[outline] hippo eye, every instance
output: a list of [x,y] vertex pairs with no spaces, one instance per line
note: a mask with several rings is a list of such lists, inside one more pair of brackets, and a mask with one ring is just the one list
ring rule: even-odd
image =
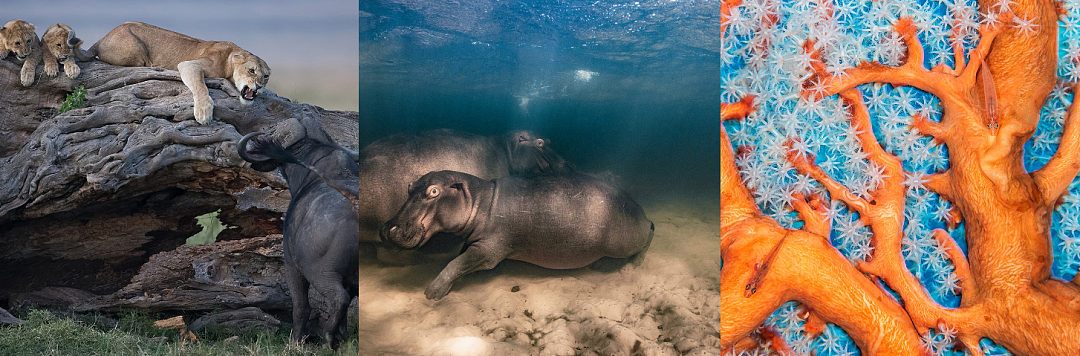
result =
[[524,136],[519,136],[519,143],[528,141],[528,139]]
[[544,145],[544,141],[541,139],[537,139],[535,142],[535,146],[538,148],[542,148]]
[[440,192],[439,188],[436,186],[430,186],[427,191],[426,193],[429,199],[430,198],[434,198],[438,196]]

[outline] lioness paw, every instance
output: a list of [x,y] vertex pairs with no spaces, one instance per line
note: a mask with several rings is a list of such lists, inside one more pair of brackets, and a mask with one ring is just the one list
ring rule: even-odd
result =
[[205,99],[201,100],[196,100],[194,104],[194,115],[197,122],[201,124],[205,125],[209,123],[212,117],[213,111],[213,104],[212,99]]
[[69,78],[74,79],[79,76],[81,72],[81,68],[73,61],[75,60],[70,60],[64,63],[64,69],[65,72]]

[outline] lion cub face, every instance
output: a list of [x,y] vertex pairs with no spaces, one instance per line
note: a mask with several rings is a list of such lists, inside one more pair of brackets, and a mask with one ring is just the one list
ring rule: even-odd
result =
[[233,68],[232,79],[233,83],[241,93],[240,101],[244,104],[251,104],[260,89],[264,87],[268,81],[271,71],[267,64],[260,58],[246,51],[235,52],[229,57]]
[[33,25],[23,20],[11,20],[2,27],[0,27],[0,49],[5,52],[10,51],[15,53],[17,59],[24,60],[34,52],[39,45],[39,41]]
[[84,42],[75,36],[75,32],[68,26],[64,24],[54,24],[47,29],[41,40],[45,49],[57,60],[62,63],[75,58],[75,49],[79,48]]

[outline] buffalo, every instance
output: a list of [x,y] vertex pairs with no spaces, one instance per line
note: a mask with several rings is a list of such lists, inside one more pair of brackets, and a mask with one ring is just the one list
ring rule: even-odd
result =
[[358,265],[359,261],[358,218],[356,207],[358,167],[354,156],[339,146],[308,138],[302,138],[286,148],[272,141],[269,136],[254,132],[243,137],[237,145],[239,156],[250,163],[253,169],[264,172],[279,169],[288,184],[291,200],[284,218],[283,245],[286,282],[293,302],[293,322],[292,339],[299,341],[308,335],[308,322],[310,314],[308,287],[313,288],[326,298],[329,310],[327,320],[321,320],[321,327],[331,348],[336,349],[345,337],[347,325],[347,309],[352,298],[358,294]]

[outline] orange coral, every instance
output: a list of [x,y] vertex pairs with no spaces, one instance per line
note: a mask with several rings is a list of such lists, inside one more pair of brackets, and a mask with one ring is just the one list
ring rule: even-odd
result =
[[[831,76],[818,66],[804,97],[839,95],[849,109],[850,120],[868,160],[884,169],[884,182],[866,198],[853,193],[816,166],[810,156],[789,154],[788,159],[798,171],[819,181],[831,195],[856,212],[872,232],[873,257],[854,266],[828,242],[829,224],[818,197],[797,196],[793,204],[806,224],[799,230],[788,229],[761,214],[739,176],[727,132],[721,127],[721,318],[721,348],[734,348],[784,302],[795,300],[813,310],[813,314],[844,329],[866,355],[923,354],[919,335],[930,329],[955,331],[955,336],[974,355],[982,355],[978,342],[985,336],[1018,355],[1074,355],[1080,350],[1080,286],[1051,277],[1050,223],[1052,210],[1080,170],[1080,110],[1070,107],[1058,151],[1042,169],[1027,173],[1023,163],[1023,144],[1032,136],[1039,119],[1039,111],[1056,82],[1058,7],[1049,0],[1016,1],[998,25],[980,27],[981,41],[964,64],[963,48],[956,47],[956,68],[941,65],[925,69],[922,48],[910,19],[902,19],[893,26],[907,45],[906,63],[897,67],[865,62],[839,76]],[[905,266],[901,246],[904,212],[904,170],[898,158],[883,150],[870,127],[870,118],[857,85],[879,83],[915,87],[940,98],[943,111],[941,122],[915,117],[912,127],[948,146],[950,169],[930,176],[924,186],[953,203],[952,224],[963,218],[969,249],[966,257],[944,230],[934,234],[954,264],[962,294],[960,308],[950,309],[938,305]],[[741,119],[752,111],[752,97],[738,103],[721,106],[721,120]],[[900,294],[902,307],[875,282],[880,281]],[[812,53],[813,44],[803,47]]]

